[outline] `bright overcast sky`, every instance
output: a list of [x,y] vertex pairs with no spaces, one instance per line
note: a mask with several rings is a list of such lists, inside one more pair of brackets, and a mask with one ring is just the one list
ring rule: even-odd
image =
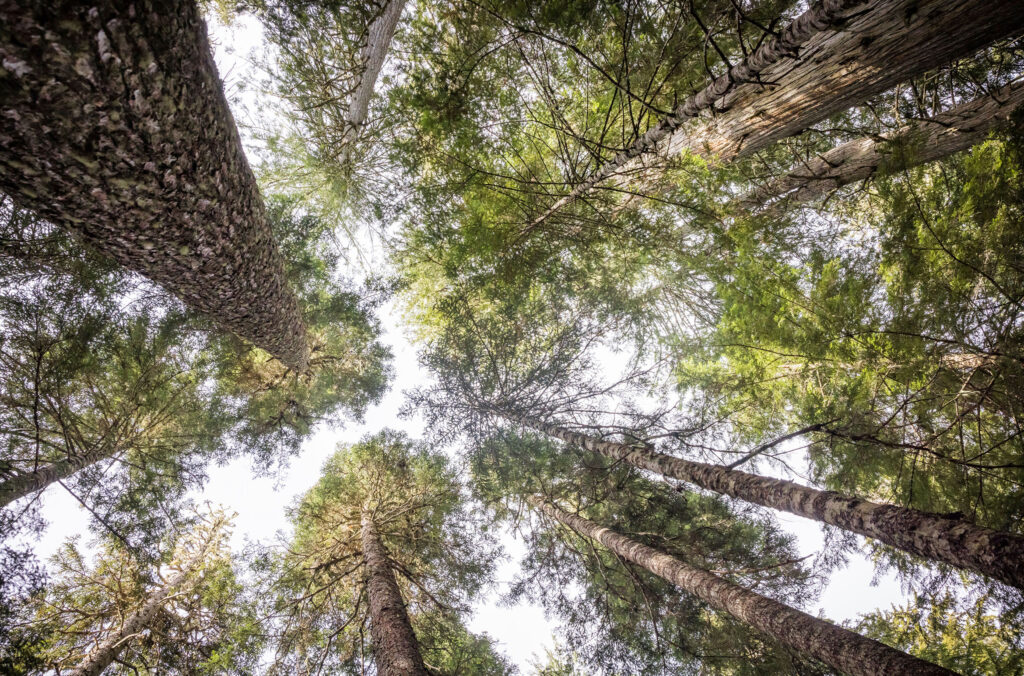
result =
[[[284,475],[273,478],[254,478],[247,461],[237,461],[223,467],[211,468],[206,490],[196,498],[217,503],[237,513],[233,545],[239,552],[247,540],[269,543],[278,531],[286,528],[285,507],[316,483],[322,465],[339,443],[352,443],[385,427],[402,430],[414,438],[422,437],[422,421],[416,418],[400,419],[397,414],[404,401],[403,392],[427,382],[430,376],[418,366],[414,349],[406,339],[399,315],[389,304],[379,309],[386,334],[382,340],[390,344],[395,356],[394,370],[396,377],[383,401],[368,412],[363,424],[337,429],[321,429],[307,441]],[[485,632],[498,640],[500,649],[518,665],[523,674],[534,673],[530,665],[552,644],[558,621],[548,620],[539,607],[523,604],[509,607],[499,603],[516,571],[522,545],[507,534],[503,539],[507,556],[498,569],[496,589],[478,600],[469,628],[476,632]],[[866,558],[855,554],[846,568],[835,572],[820,598],[806,603],[804,610],[838,621],[853,619],[866,612],[906,601],[894,577],[883,576],[873,584],[874,568]],[[255,20],[242,18],[233,28],[211,25],[211,36],[220,73],[227,83],[233,105],[244,104],[247,97],[234,86],[249,68],[247,58],[261,46],[261,32]],[[42,496],[43,515],[50,524],[36,550],[41,559],[49,557],[66,537],[86,531],[87,513],[60,486],[52,487]],[[824,543],[819,524],[783,513],[779,518],[786,529],[796,535],[801,555],[818,553]],[[247,119],[243,111],[235,110],[238,119]]]

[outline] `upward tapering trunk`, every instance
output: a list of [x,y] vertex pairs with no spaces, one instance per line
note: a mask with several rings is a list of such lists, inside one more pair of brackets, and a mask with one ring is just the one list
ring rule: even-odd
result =
[[0,483],[0,508],[5,507],[13,501],[45,489],[54,482],[64,479],[89,466],[111,457],[117,453],[118,448],[104,448],[104,449],[70,457],[39,468],[33,471],[22,473]]
[[184,588],[194,586],[197,581],[196,571],[202,563],[214,538],[212,533],[196,554],[163,586],[152,593],[141,607],[125,621],[121,627],[97,647],[85,660],[69,673],[69,676],[97,676],[110,666],[130,641],[148,628],[169,597]]
[[[931,118],[917,121],[881,138],[862,138],[840,145],[813,159],[796,166],[786,175],[768,181],[740,199],[737,205],[748,210],[759,209],[771,200],[781,200],[787,206],[814,201],[837,188],[881,174],[886,174],[934,161],[969,148],[981,142],[998,123],[1007,119],[1024,101],[1024,82],[1017,82],[982,97],[952,108]],[[911,146],[909,153],[894,152],[894,144],[904,143]]]
[[[657,180],[664,162],[686,151],[723,161],[754,152],[863,101],[925,71],[961,57],[1002,38],[1024,31],[1024,4],[1017,0],[868,0],[864,2],[816,2],[807,12],[820,15],[813,21],[808,21],[790,56],[783,52],[734,86],[717,81],[695,97],[691,97],[670,116],[589,177],[535,221],[531,228],[605,179],[631,185],[631,191],[658,191]],[[707,120],[686,124],[691,119],[709,112]],[[724,92],[719,96],[706,96],[718,87]]]
[[657,452],[647,447],[601,440],[541,421],[513,416],[506,417],[583,449],[725,495],[826,523],[866,536],[911,553],[989,576],[1006,584],[1024,589],[1024,536],[980,527],[962,518],[932,514],[913,509],[877,503],[832,492],[805,487],[786,480],[768,478],[709,464],[686,460]]
[[426,676],[426,670],[395,577],[389,554],[378,533],[371,514],[364,509],[361,522],[361,533],[364,561],[366,568],[366,584],[369,603],[372,641],[376,667],[381,676]]
[[701,569],[688,565],[680,559],[642,544],[582,517],[569,513],[553,504],[534,496],[530,500],[538,509],[582,535],[600,543],[616,554],[675,584],[717,609],[728,613],[767,635],[804,654],[852,676],[955,676],[953,672],[925,661],[756,593]]
[[158,283],[225,328],[267,350],[292,368],[304,370],[308,362],[306,331],[298,303],[287,282],[284,267],[213,62],[204,25],[193,0],[100,0],[86,3],[69,0],[0,0],[0,189],[20,206],[77,235],[87,244]]
[[368,30],[367,40],[360,55],[363,69],[359,76],[358,84],[350,100],[346,120],[356,134],[365,121],[375,85],[385,60],[406,0],[389,0],[382,12],[371,24]]

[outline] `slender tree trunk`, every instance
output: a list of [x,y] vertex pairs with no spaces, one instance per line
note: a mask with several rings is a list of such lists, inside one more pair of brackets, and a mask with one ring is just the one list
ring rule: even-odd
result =
[[78,455],[49,464],[32,471],[19,474],[10,479],[0,483],[0,508],[5,507],[14,501],[39,491],[43,490],[56,481],[64,479],[89,466],[111,457],[117,453],[118,448],[104,448],[104,449]]
[[[809,161],[793,167],[788,174],[768,181],[740,199],[737,205],[748,210],[757,210],[770,200],[781,199],[781,204],[790,205],[813,201],[844,185],[867,179],[876,174],[887,174],[940,159],[971,147],[981,142],[998,122],[1005,121],[1024,101],[1024,82],[1016,82],[988,95],[953,108],[934,117],[912,123],[880,138],[862,138],[841,145]],[[909,153],[894,152],[893,145],[903,143],[911,146]]]
[[[612,178],[620,185],[634,184],[632,190],[656,191],[656,179],[666,161],[686,151],[723,161],[755,152],[780,139],[789,137],[824,119],[923,72],[969,54],[1001,38],[1013,35],[1024,29],[1024,4],[1017,0],[869,0],[862,3],[816,2],[807,13],[818,12],[821,19],[809,20],[791,55],[782,55],[753,72],[754,77],[727,88],[721,96],[693,96],[665,120],[600,169],[534,222],[531,228],[602,181]],[[696,125],[682,123],[706,111],[712,114]],[[704,97],[704,107],[694,105],[698,97]],[[717,80],[705,92],[721,87]]]
[[510,419],[594,453],[725,495],[826,523],[863,535],[908,552],[982,574],[1024,590],[1024,536],[980,527],[962,518],[932,514],[909,508],[880,504],[830,491],[813,489],[785,480],[762,477],[714,465],[686,460],[654,451],[648,447],[601,440],[555,425],[531,419],[506,416]]
[[229,330],[267,350],[292,368],[305,370],[308,360],[306,331],[296,298],[286,281],[284,267],[214,65],[204,26],[193,0],[101,0],[85,3],[68,0],[0,0],[0,190],[22,207],[77,235],[88,245],[149,278]]
[[366,582],[369,604],[374,661],[381,676],[426,676],[426,670],[395,577],[388,552],[380,538],[370,513],[364,509],[361,522],[361,531],[364,561],[366,566]]
[[350,101],[346,120],[355,134],[365,121],[375,85],[387,54],[406,0],[390,0],[381,14],[370,24],[367,40],[361,54],[363,70],[359,77],[359,81]]
[[728,613],[767,635],[804,654],[852,676],[951,676],[953,672],[756,593],[704,570],[690,566],[680,559],[642,544],[584,518],[567,512],[534,495],[530,500],[539,510],[583,536],[597,541],[616,554],[671,582],[715,608]]
[[194,574],[205,558],[208,551],[216,536],[215,530],[210,535],[196,554],[163,586],[151,594],[143,605],[123,623],[120,629],[100,644],[86,659],[70,672],[68,676],[97,676],[110,666],[129,642],[137,635],[149,626],[163,606],[167,599],[183,588],[194,586],[198,579]]

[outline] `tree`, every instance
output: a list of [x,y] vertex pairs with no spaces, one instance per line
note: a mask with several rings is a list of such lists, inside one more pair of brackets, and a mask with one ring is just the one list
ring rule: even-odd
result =
[[[0,7],[5,20],[0,38],[5,54],[4,76],[0,81],[5,118],[13,121],[0,145],[0,161],[4,166],[0,190],[50,222],[77,234],[83,242],[161,285],[223,327],[265,349],[301,372],[307,365],[306,331],[296,299],[284,279],[284,264],[275,243],[209,52],[205,28],[193,1],[136,5],[113,1],[86,8],[73,3],[60,4],[9,0]],[[180,102],[190,102],[184,113]]]
[[582,535],[592,538],[621,556],[642,566],[785,643],[846,673],[870,675],[887,674],[951,674],[955,673],[924,661],[744,589],[708,572],[688,565],[679,559],[632,540],[612,530],[569,512],[539,497],[530,499],[536,508]]
[[443,456],[431,452],[395,432],[386,431],[340,450],[329,460],[319,483],[306,495],[291,513],[296,532],[284,550],[265,552],[260,566],[272,578],[274,628],[278,639],[273,673],[346,673],[362,667],[364,632],[368,623],[375,665],[380,674],[413,674],[461,663],[453,657],[464,651],[493,666],[480,673],[505,673],[500,660],[488,658],[457,620],[465,609],[465,601],[487,580],[489,537],[473,528],[481,525],[468,509],[451,467]]
[[228,521],[224,514],[212,512],[165,550],[164,560],[153,569],[141,566],[127,550],[109,538],[101,545],[97,562],[91,566],[73,541],[66,544],[55,557],[56,577],[43,595],[28,604],[23,630],[39,637],[36,650],[49,668],[81,676],[104,673],[112,666],[118,673],[130,673],[142,669],[170,673],[241,673],[254,652],[255,629],[251,613],[237,604],[242,589],[235,577],[226,543]]

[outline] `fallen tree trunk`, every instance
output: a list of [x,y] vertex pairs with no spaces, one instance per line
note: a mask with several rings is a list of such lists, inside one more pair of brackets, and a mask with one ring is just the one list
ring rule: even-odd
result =
[[305,370],[308,360],[306,332],[298,303],[286,280],[283,261],[274,241],[253,174],[247,162],[212,59],[204,25],[193,0],[103,0],[86,4],[64,0],[0,0],[0,192],[57,226],[75,232],[83,242],[158,283],[225,328],[263,348],[294,369]]

